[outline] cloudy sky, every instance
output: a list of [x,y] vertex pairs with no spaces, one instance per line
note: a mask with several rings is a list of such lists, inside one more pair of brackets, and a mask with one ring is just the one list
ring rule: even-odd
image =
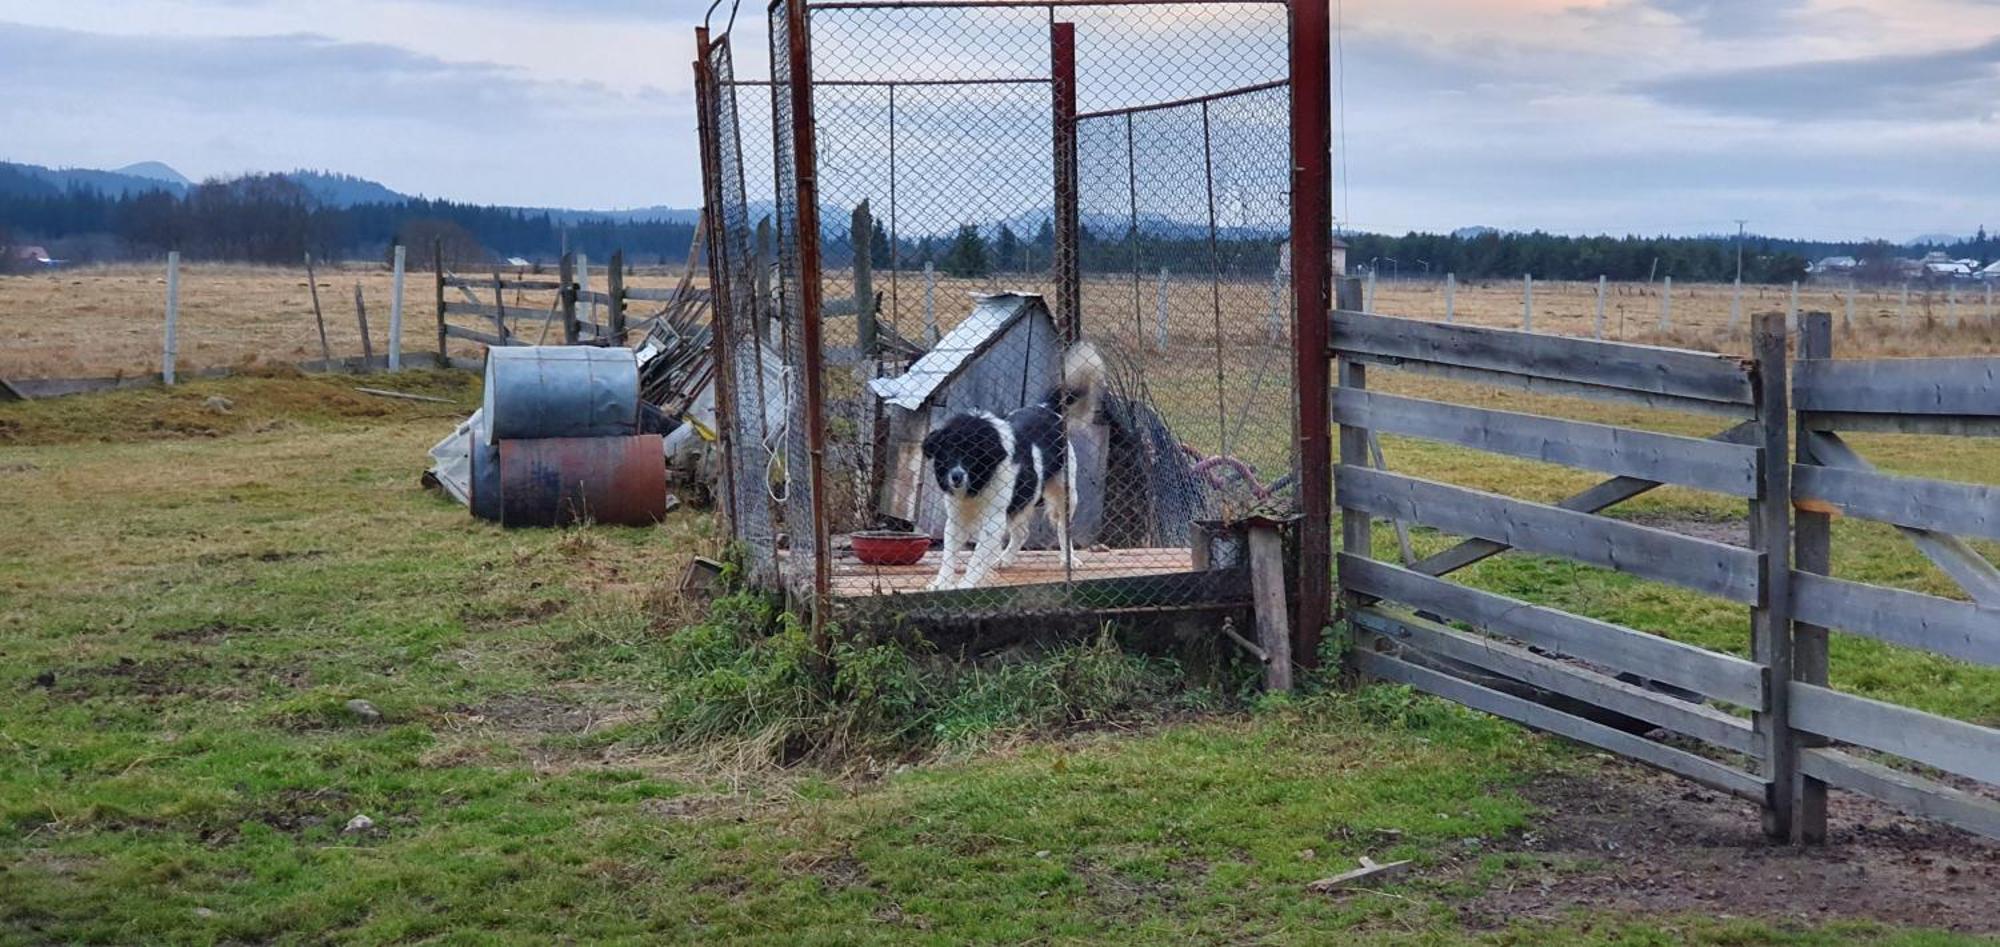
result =
[[[1344,0],[1345,147],[1338,211],[1351,225],[1369,230],[1444,229],[1474,224],[1578,232],[1724,232],[1741,216],[1762,232],[1815,237],[1908,236],[2000,225],[2000,0]],[[691,87],[692,29],[708,4],[693,0],[0,0],[0,159],[101,168],[159,159],[194,177],[309,166],[362,175],[403,191],[485,202],[606,208],[699,202]],[[763,29],[747,10],[737,30],[748,41]]]

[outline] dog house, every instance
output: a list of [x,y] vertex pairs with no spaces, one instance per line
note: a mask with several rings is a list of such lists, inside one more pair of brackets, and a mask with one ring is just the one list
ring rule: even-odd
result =
[[[819,624],[948,624],[1014,618],[1110,618],[1242,608],[1252,591],[1234,534],[1246,523],[1284,523],[1295,532],[1292,614],[1308,648],[1326,618],[1330,539],[1326,326],[1329,282],[1327,3],[1283,0],[775,0],[761,24],[716,12],[698,33],[696,72],[717,326],[719,428],[727,455],[721,496],[750,581],[785,592]],[[1099,355],[1097,411],[1068,425],[1077,485],[1066,510],[1031,509],[1023,548],[977,586],[931,590],[950,505],[923,462],[923,438],[960,411],[1008,412],[1036,404],[1062,376],[1065,352],[1084,340]],[[915,565],[873,565],[854,554],[852,536],[885,529],[931,539],[931,550]],[[770,75],[740,74],[733,47],[751,48],[772,64]],[[1074,553],[1061,551],[1052,528],[1058,515],[1073,529]]]

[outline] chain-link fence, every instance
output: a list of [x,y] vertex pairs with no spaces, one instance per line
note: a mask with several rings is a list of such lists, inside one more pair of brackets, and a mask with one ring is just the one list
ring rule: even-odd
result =
[[[732,75],[726,36],[705,48],[704,156],[729,303],[734,416],[729,425],[734,535],[789,590],[853,622],[1077,615],[1196,606],[1248,595],[1235,527],[1249,517],[1284,518],[1297,509],[1291,229],[1290,12],[1285,2],[1092,2],[776,0],[769,10],[770,79]],[[768,117],[771,148],[749,141]]]

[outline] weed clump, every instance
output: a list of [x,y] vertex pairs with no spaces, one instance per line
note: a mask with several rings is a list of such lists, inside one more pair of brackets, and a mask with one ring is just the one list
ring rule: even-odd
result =
[[970,663],[945,659],[919,648],[831,632],[830,652],[822,662],[803,623],[762,596],[742,591],[720,599],[706,619],[666,639],[657,737],[683,748],[727,744],[779,763],[841,761],[858,757],[905,758],[972,749],[1019,737],[1067,729],[1138,723],[1224,704],[1223,694],[1207,686],[1190,685],[1178,661],[1126,652],[1107,628],[1092,641],[1053,648],[1037,654]]

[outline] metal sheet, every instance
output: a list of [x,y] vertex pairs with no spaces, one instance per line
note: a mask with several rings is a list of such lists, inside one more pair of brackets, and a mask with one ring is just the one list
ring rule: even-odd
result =
[[487,444],[512,439],[632,435],[638,431],[639,375],[634,353],[628,349],[587,346],[522,346],[488,350],[483,409],[487,424]]
[[638,526],[651,525],[664,517],[666,509],[666,480],[662,437],[657,434],[625,437],[555,438],[501,441],[498,447],[501,523],[507,527],[567,525],[578,522]]

